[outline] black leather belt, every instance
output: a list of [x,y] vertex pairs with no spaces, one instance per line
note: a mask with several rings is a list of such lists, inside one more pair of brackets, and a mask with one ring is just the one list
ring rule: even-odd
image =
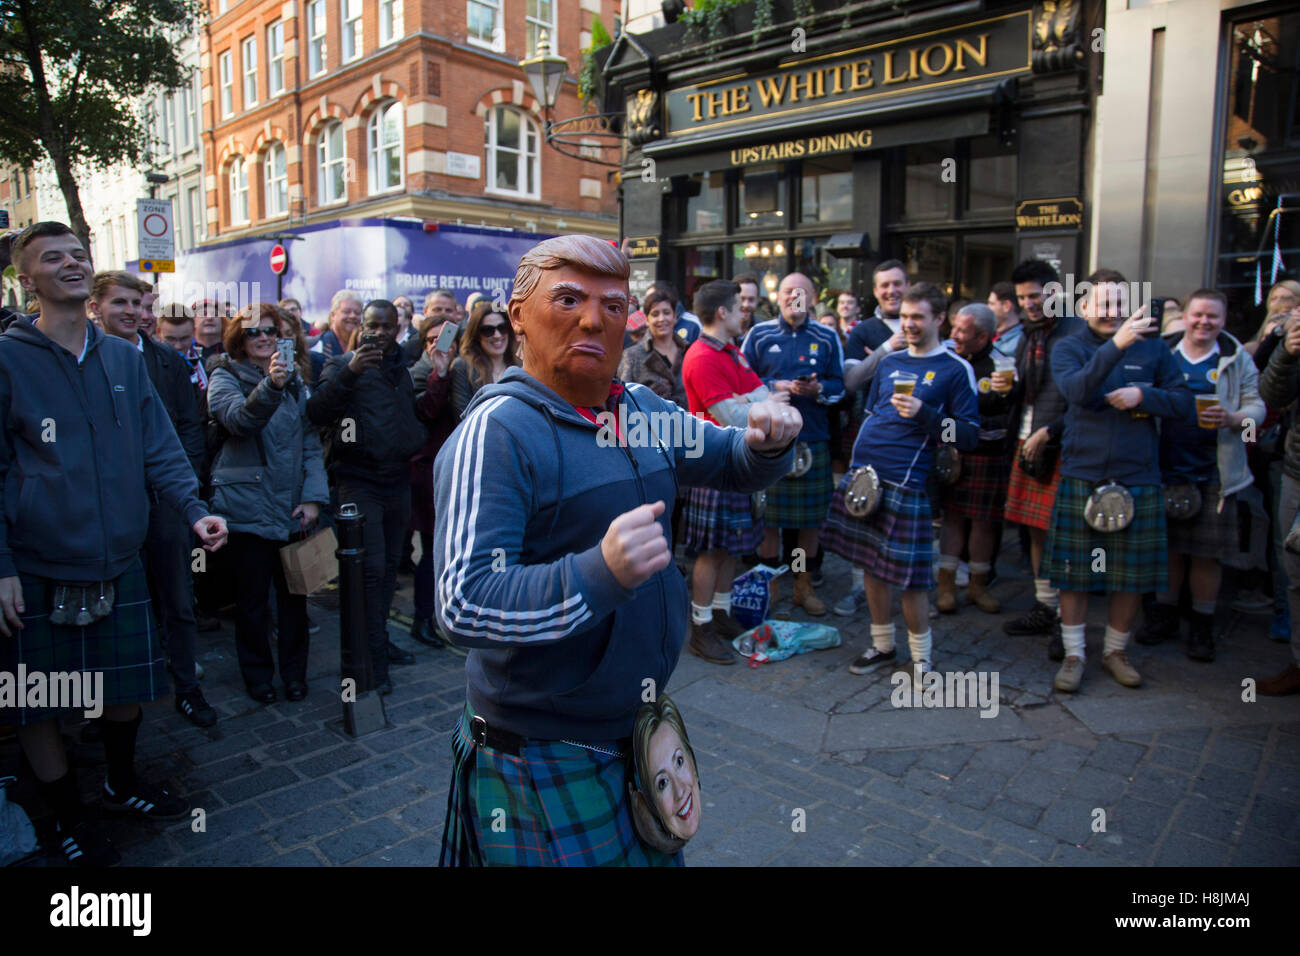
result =
[[473,716],[470,721],[470,737],[477,745],[486,747],[515,756],[519,756],[526,739],[503,729],[489,727],[485,719],[480,716]]

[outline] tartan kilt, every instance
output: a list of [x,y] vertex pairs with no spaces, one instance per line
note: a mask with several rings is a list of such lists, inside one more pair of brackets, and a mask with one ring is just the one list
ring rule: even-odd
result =
[[989,456],[962,453],[961,458],[961,467],[959,476],[955,484],[943,488],[942,501],[944,513],[975,520],[1001,521],[1007,497],[1010,461],[1005,455]]
[[[1168,557],[1163,487],[1159,485],[1126,486],[1134,498],[1135,514],[1130,526],[1119,532],[1097,532],[1084,519],[1084,505],[1097,483],[1079,478],[1063,477],[1059,488],[1045,545],[1042,572],[1054,587],[1069,591],[1103,593],[1119,592],[1146,593],[1166,590],[1168,582]],[[1094,550],[1101,548],[1106,570],[1093,572]]]
[[1053,505],[1061,480],[1061,460],[1059,451],[1050,482],[1045,483],[1026,474],[1019,465],[1020,451],[1025,441],[1017,441],[1013,455],[1008,487],[1004,517],[1008,521],[1044,530],[1050,528]]
[[767,527],[797,529],[821,527],[827,518],[827,511],[834,488],[828,441],[809,443],[813,458],[809,471],[800,478],[784,478],[767,489],[767,499],[764,520]]
[[558,741],[527,740],[520,757],[474,744],[467,727],[473,715],[467,705],[453,733],[453,769],[439,866],[584,866],[607,865],[662,866],[683,865],[682,853],[670,855],[643,846],[635,831],[626,794],[626,759]]
[[[50,579],[19,573],[26,612],[21,617],[23,629],[13,629],[13,637],[0,639],[0,670],[15,675],[20,662],[29,674],[39,671],[49,675],[55,672],[103,674],[103,692],[98,702],[105,706],[152,701],[171,692],[159,632],[154,621],[147,581],[142,563],[138,557],[116,581],[116,598],[112,612],[105,618],[84,628],[50,625],[55,586]],[[66,713],[80,713],[89,708],[19,707],[0,707],[0,723],[23,726],[39,723]]]
[[754,551],[763,537],[764,527],[761,518],[755,519],[752,513],[751,495],[745,493],[697,487],[690,489],[686,510],[685,546],[701,553],[720,549],[738,555]]
[[929,498],[923,489],[914,490],[881,481],[882,500],[874,513],[864,519],[852,517],[844,508],[844,495],[851,476],[846,475],[834,492],[829,515],[821,537],[823,546],[864,570],[873,578],[907,590],[931,590],[935,585],[933,570],[933,528]]
[[1225,498],[1222,512],[1217,511],[1219,488],[1217,484],[1199,484],[1202,500],[1202,507],[1197,515],[1187,520],[1173,520],[1166,515],[1168,552],[1214,559],[1227,566],[1236,566],[1240,559],[1240,546],[1237,510],[1237,497],[1235,493]]

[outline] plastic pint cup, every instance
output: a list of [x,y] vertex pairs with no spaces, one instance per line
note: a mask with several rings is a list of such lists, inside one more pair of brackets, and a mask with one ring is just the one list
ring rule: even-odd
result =
[[913,395],[917,380],[917,376],[912,373],[905,373],[899,372],[894,377],[893,390],[895,394]]
[[1217,395],[1213,394],[1197,394],[1195,398],[1197,414],[1197,420],[1199,427],[1206,429],[1214,429],[1218,426],[1206,422],[1204,415],[1209,409],[1219,407]]
[[992,353],[992,359],[994,367],[992,378],[1008,391],[1014,383],[1016,375],[1015,362],[1013,358],[994,349]]

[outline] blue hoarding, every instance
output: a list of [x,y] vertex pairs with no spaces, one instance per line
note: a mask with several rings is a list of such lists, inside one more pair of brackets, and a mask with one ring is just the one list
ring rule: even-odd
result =
[[[283,296],[300,300],[306,320],[324,322],[332,295],[340,289],[355,289],[363,299],[410,296],[419,315],[425,295],[438,287],[451,290],[462,304],[476,290],[490,297],[508,296],[521,255],[548,235],[449,225],[426,226],[423,222],[391,219],[346,219],[282,230],[302,238],[282,243],[288,251],[289,263],[283,277]],[[275,301],[278,277],[271,271],[269,258],[276,239],[255,236],[202,247],[177,257],[176,272],[159,276],[160,300],[188,304],[203,298],[223,299],[240,308],[252,301]]]

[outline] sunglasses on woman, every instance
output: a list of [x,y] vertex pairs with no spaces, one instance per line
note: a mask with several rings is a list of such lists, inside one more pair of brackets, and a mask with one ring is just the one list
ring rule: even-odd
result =
[[500,324],[484,325],[480,326],[480,336],[485,338],[492,337],[498,334],[505,336],[508,335],[509,325],[505,323],[498,323]]
[[249,328],[244,331],[245,338],[251,339],[265,336],[268,337],[276,337],[279,331],[273,327],[262,327],[260,328]]

